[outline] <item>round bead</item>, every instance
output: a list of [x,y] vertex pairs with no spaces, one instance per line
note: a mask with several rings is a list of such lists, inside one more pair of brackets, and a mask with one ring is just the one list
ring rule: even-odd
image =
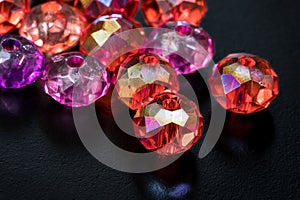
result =
[[62,4],[54,1],[52,1],[33,7],[31,12],[27,14],[19,30],[20,35],[21,35],[32,41],[39,47],[41,51],[50,54],[56,54],[64,51],[76,45],[82,35],[82,32],[86,25],[86,21],[82,13],[77,10],[66,4]]
[[19,88],[23,87],[36,81],[43,72],[44,70],[44,56],[33,43],[22,37],[18,36],[4,35],[0,35],[0,87],[5,88]]
[[245,114],[254,113],[263,110],[268,107],[278,94],[278,77],[267,61],[257,56],[244,53],[238,53],[236,54],[232,54],[223,59],[214,67],[213,72],[209,80],[212,93],[218,102],[226,109],[236,113]]
[[149,25],[156,27],[161,25],[168,21],[186,21],[195,26],[199,26],[200,23],[204,17],[207,11],[206,2],[205,0],[174,0],[170,1],[154,0],[141,0],[141,8],[144,14],[145,18]]
[[164,60],[157,55],[149,54],[132,54],[127,58],[121,66],[117,79],[115,87],[121,101],[125,103],[130,109],[136,110],[153,100],[156,95],[166,91],[170,91],[175,92],[179,91],[179,84],[176,73],[172,68],[169,63]]
[[172,93],[163,93],[156,96],[153,101],[139,109],[133,119],[135,134],[146,149],[153,151],[157,151],[158,154],[169,155],[182,153],[190,149],[200,138],[202,134],[203,122],[203,118],[194,102],[181,95]]
[[[117,73],[121,62],[128,56],[126,50],[130,46],[139,46],[136,44],[141,44],[145,37],[144,37],[142,29],[135,29],[142,27],[139,23],[133,20],[127,18],[119,14],[114,14],[110,15],[105,15],[98,18],[85,29],[83,37],[81,40],[80,49],[83,52],[91,55],[98,59],[103,65],[107,66],[109,71]],[[116,35],[125,32],[130,30],[130,37],[123,38]],[[120,55],[120,52],[125,52],[121,57],[115,55]]]
[[66,53],[52,57],[46,65],[46,72],[42,79],[44,83],[45,92],[57,101],[62,104],[67,106],[76,107],[86,106],[91,104],[101,97],[107,94],[110,84],[109,75],[106,70],[105,66],[101,65],[97,60],[92,57],[83,54],[78,52],[69,52],[71,53]]
[[168,22],[160,27],[165,29],[155,29],[151,34],[147,43],[147,47],[150,48],[145,51],[152,53],[160,55],[167,59],[178,74],[189,74],[207,66],[212,59],[214,54],[214,46],[213,41],[209,35],[202,28],[193,26],[185,22]]
[[1,0],[0,3],[0,34],[2,34],[7,33],[20,27],[21,21],[24,17],[26,12],[28,12],[30,8],[30,1],[28,0]]

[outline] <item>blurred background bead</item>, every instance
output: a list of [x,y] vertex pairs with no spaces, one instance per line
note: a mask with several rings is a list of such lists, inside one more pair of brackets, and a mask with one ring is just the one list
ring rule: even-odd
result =
[[172,93],[163,93],[156,96],[153,101],[145,105],[139,109],[133,119],[136,137],[137,136],[146,149],[153,151],[157,151],[158,154],[169,155],[182,153],[190,149],[200,138],[202,134],[203,122],[203,118],[194,102],[181,95]]
[[92,57],[83,54],[78,52],[71,52],[54,56],[46,65],[46,72],[42,79],[44,83],[45,92],[61,104],[74,107],[86,106],[94,102],[101,97],[107,94],[110,84],[110,80],[108,72],[106,70],[105,66],[101,65],[97,60]]
[[167,59],[178,74],[189,74],[194,72],[199,69],[206,67],[212,59],[214,55],[214,44],[212,38],[205,32],[203,28],[193,26],[186,22],[168,22],[159,28],[154,30],[150,35],[149,39],[145,48],[150,47],[145,51],[155,54],[161,55]]
[[207,11],[206,2],[205,0],[174,0],[170,1],[156,0],[141,0],[141,8],[144,14],[145,18],[149,25],[156,27],[161,25],[168,21],[186,21],[195,26],[199,26],[200,23],[204,17]]
[[36,81],[43,72],[44,70],[44,56],[33,43],[24,38],[20,36],[0,35],[0,87],[5,88],[20,88],[32,83]]
[[136,110],[153,100],[156,95],[166,91],[176,92],[179,91],[179,84],[175,70],[170,66],[170,64],[158,56],[151,54],[132,54],[122,63],[116,82],[117,82],[115,87],[121,101],[125,103],[130,109]]
[[30,1],[28,0],[1,0],[0,3],[0,34],[2,34],[7,33],[16,29],[20,27],[22,19],[24,18],[26,11],[27,13],[30,9]]
[[[140,27],[142,26],[137,22],[127,18],[119,14],[114,14],[112,15],[105,15],[98,18],[85,29],[83,37],[80,44],[80,50],[83,52],[93,56],[100,61],[103,65],[107,66],[108,70],[117,74],[120,64],[128,56],[127,51],[128,47],[139,47],[143,42],[145,38],[143,30]],[[122,34],[121,38],[118,34]]]
[[86,25],[86,21],[82,13],[76,9],[66,4],[62,4],[54,1],[52,1],[33,7],[31,12],[27,14],[19,30],[19,34],[34,42],[41,50],[43,52],[50,54],[56,54],[64,51],[76,45],[82,35],[82,32]]
[[212,93],[218,102],[226,109],[236,113],[245,114],[249,114],[261,111],[268,107],[278,94],[279,91],[278,86],[278,76],[267,61],[257,56],[244,53],[238,53],[236,54],[231,54],[222,60],[214,67],[213,72],[209,80]]

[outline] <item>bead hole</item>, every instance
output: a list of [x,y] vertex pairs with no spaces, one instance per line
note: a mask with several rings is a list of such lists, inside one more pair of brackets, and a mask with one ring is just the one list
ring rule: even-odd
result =
[[78,56],[73,56],[69,58],[68,58],[66,62],[67,63],[69,67],[74,68],[79,68],[83,65],[84,61],[84,59],[82,57]]
[[193,31],[193,29],[191,27],[183,25],[178,25],[180,26],[176,26],[175,29],[176,33],[183,36],[188,36],[192,35]]
[[18,40],[10,38],[6,38],[8,39],[4,39],[1,44],[3,48],[7,51],[16,51],[20,49],[21,45],[21,44]]

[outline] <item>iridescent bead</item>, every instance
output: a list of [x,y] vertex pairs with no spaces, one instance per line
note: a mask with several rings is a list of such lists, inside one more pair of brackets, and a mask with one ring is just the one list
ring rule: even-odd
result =
[[106,70],[105,66],[101,65],[97,60],[92,57],[83,54],[78,52],[71,52],[54,56],[50,60],[46,65],[46,72],[42,79],[44,83],[45,92],[57,101],[62,104],[67,106],[76,107],[86,106],[92,104],[98,99],[107,94],[110,84],[109,74]]
[[146,47],[150,47],[145,51],[152,53],[160,55],[167,59],[178,74],[189,74],[207,66],[212,59],[214,54],[214,46],[213,41],[209,35],[200,27],[193,26],[186,22],[168,22],[155,30],[151,33],[148,41]]
[[0,3],[0,34],[2,34],[7,33],[20,27],[22,19],[24,18],[26,12],[28,12],[30,8],[30,1],[28,0],[1,0]]
[[56,54],[64,51],[76,45],[82,35],[82,32],[86,25],[86,21],[82,13],[76,9],[66,4],[59,3],[54,1],[52,1],[37,6],[32,8],[31,12],[26,15],[22,25],[19,30],[20,35],[21,35],[32,41],[39,47],[41,51],[50,54]]
[[164,60],[157,55],[149,54],[131,54],[122,64],[120,70],[117,77],[116,90],[118,94],[121,101],[127,105],[130,109],[136,110],[153,100],[156,95],[166,91],[175,92],[179,91],[179,84],[176,73],[172,68],[169,63]]
[[32,83],[36,81],[43,72],[44,70],[44,56],[33,43],[24,38],[20,36],[0,35],[0,87],[5,88],[20,88]]
[[135,134],[146,149],[165,155],[170,155],[182,153],[190,149],[200,138],[202,134],[203,122],[203,118],[194,102],[181,95],[172,93],[163,93],[156,96],[154,100],[139,109],[133,119],[133,123],[135,131]]
[[212,93],[218,102],[226,109],[239,114],[251,114],[266,109],[278,94],[278,76],[267,61],[257,56],[244,53],[238,53],[229,55],[218,63],[214,68],[209,81]]
[[[142,27],[139,23],[133,20],[127,18],[119,14],[113,14],[111,15],[105,15],[98,18],[85,29],[84,34],[81,40],[80,46],[80,50],[83,52],[93,56],[99,60],[103,65],[107,66],[108,70],[111,72],[117,73],[120,65],[123,61],[128,55],[126,51],[129,47],[136,47],[143,43],[143,41],[145,38],[144,33],[142,29],[136,29]],[[117,36],[122,33],[122,37]],[[120,53],[124,51],[124,54]]]
[[204,17],[207,11],[206,2],[205,0],[173,0],[169,1],[165,0],[141,0],[141,8],[144,14],[145,18],[149,25],[156,27],[161,25],[169,21],[186,21],[195,26],[199,26],[200,23]]

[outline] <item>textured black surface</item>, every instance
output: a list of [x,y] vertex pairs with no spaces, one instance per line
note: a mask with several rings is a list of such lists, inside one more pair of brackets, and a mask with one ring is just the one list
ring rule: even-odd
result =
[[178,161],[167,168],[154,173],[134,175],[115,171],[101,164],[90,155],[82,145],[73,127],[71,111],[55,103],[35,86],[31,86],[17,91],[0,91],[0,199],[115,199],[121,200],[132,199],[175,199],[180,196],[186,199],[300,199],[299,142],[300,107],[299,90],[299,81],[300,73],[299,52],[300,38],[298,28],[300,20],[299,13],[298,1],[265,0],[230,0],[226,1],[216,0],[208,0],[209,11],[203,23],[203,27],[207,30],[214,39],[216,44],[216,62],[229,53],[242,51],[257,54],[269,60],[280,78],[280,95],[267,111],[250,116],[229,115],[223,135],[215,149],[203,161],[197,158],[198,145],[192,151],[187,153]]

